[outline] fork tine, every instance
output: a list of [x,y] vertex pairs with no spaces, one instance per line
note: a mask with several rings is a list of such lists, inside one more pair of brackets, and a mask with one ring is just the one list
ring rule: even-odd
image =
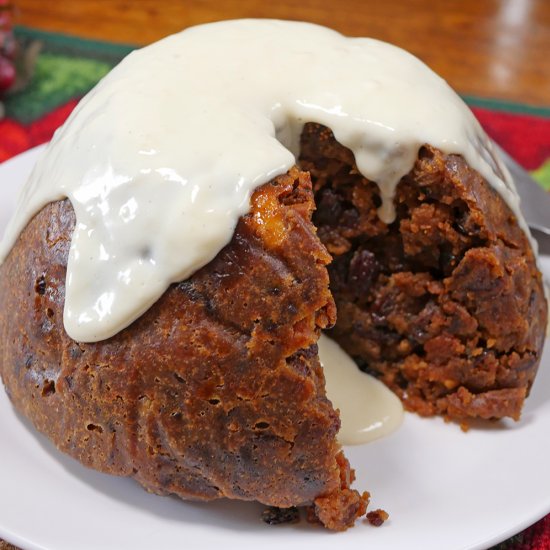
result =
[[514,180],[521,199],[520,207],[530,228],[538,231],[537,235],[533,234],[542,244],[543,238],[541,233],[546,235],[550,240],[550,193],[545,192],[541,187],[529,174],[526,170],[522,167],[507,153],[499,146],[495,143],[495,147],[503,160]]

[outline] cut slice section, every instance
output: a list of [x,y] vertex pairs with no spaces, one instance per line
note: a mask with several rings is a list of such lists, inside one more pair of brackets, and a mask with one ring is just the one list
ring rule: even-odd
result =
[[337,143],[329,129],[313,124],[307,124],[302,135],[301,167],[311,172],[318,208],[313,218],[321,239],[335,259],[329,267],[331,289],[338,308],[338,321],[331,334],[365,371],[377,376],[401,397],[406,407],[423,415],[439,414],[467,425],[469,419],[510,417],[517,419],[536,373],[544,342],[547,310],[541,278],[529,241],[501,196],[458,156],[444,154],[429,146],[422,147],[413,170],[400,181],[395,199],[397,216],[394,223],[386,226],[375,214],[380,202],[377,186],[358,173],[351,151]]

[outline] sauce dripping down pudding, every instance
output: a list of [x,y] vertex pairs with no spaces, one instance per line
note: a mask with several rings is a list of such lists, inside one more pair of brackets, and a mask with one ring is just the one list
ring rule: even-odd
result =
[[392,197],[399,179],[411,169],[421,146],[427,142],[443,151],[462,155],[504,198],[523,225],[516,192],[506,172],[491,153],[491,145],[472,114],[446,83],[412,55],[394,46],[367,38],[349,38],[314,24],[268,20],[237,20],[194,27],[129,55],[83,99],[66,124],[57,133],[30,178],[0,248],[0,260],[4,259],[29,220],[47,203],[69,197],[77,217],[68,263],[64,319],[65,331],[76,341],[91,342],[107,339],[129,325],[157,301],[171,283],[183,280],[213,259],[230,240],[239,217],[249,212],[252,191],[295,164],[301,130],[305,122],[316,122],[332,129],[337,140],[353,152],[360,172],[380,187],[382,202],[378,215],[387,223],[393,219]]

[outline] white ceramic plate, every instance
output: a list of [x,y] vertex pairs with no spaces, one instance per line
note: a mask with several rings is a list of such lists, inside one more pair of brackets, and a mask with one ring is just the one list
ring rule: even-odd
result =
[[[347,448],[347,455],[357,471],[357,487],[372,492],[372,509],[380,507],[389,511],[391,519],[379,529],[362,522],[347,532],[335,535],[302,522],[296,525],[266,526],[259,519],[261,508],[258,504],[222,501],[207,504],[187,503],[177,499],[149,495],[131,480],[112,477],[89,470],[60,453],[13,410],[4,392],[0,391],[0,536],[28,550],[116,550],[216,548],[222,547],[248,549],[314,548],[318,550],[331,548],[391,550],[465,550],[484,549],[518,532],[550,512],[550,435],[550,350],[547,346],[538,377],[519,423],[503,422],[491,428],[477,428],[464,435],[456,425],[446,425],[439,419],[423,419],[407,414],[403,426],[393,435],[365,446]],[[37,158],[38,150],[33,150],[0,166],[0,235],[13,205],[14,191],[23,182]],[[550,278],[550,256],[542,259],[546,276]]]

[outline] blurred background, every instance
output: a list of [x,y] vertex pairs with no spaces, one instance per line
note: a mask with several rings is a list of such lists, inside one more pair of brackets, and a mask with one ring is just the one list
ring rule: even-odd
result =
[[347,35],[372,37],[391,42],[414,53],[448,81],[466,100],[490,135],[508,151],[546,187],[550,188],[550,0],[353,0],[325,1],[315,0],[264,2],[257,0],[58,0],[0,0],[0,162],[50,139],[54,129],[64,121],[78,100],[114,65],[131,50],[192,25],[224,19],[246,17],[267,17],[310,21],[332,27]]
[[40,29],[121,43],[143,45],[192,25],[223,19],[247,17],[268,17],[309,21],[333,27],[343,33],[354,36],[369,36],[394,43],[414,53],[450,82],[452,86],[463,93],[511,99],[537,105],[550,105],[550,2],[546,0],[360,0],[319,1],[314,0],[266,2],[255,0],[136,0],[132,1],[110,0],[59,0],[48,2],[41,0],[10,0],[15,8],[15,23]]

